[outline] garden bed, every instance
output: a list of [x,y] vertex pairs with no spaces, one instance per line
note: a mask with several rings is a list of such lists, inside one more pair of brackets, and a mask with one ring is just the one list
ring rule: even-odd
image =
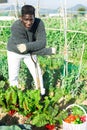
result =
[[[4,126],[7,127],[5,126],[9,127],[7,126],[13,126],[14,125],[20,128],[21,129],[19,130],[23,130],[21,128],[26,127],[23,125],[27,125],[28,128],[30,128],[30,130],[47,130],[47,128],[45,126],[41,127],[37,127],[32,125],[26,124],[26,121],[28,118],[18,113],[17,112],[12,115],[14,116],[10,116],[9,113],[7,113],[3,112],[2,108],[0,108],[0,127]],[[62,126],[58,125],[56,126],[56,130],[62,130]],[[87,105],[87,100],[86,100],[81,104],[86,105]],[[1,128],[0,130],[2,130]]]
[[[12,127],[12,130],[13,130],[13,126],[14,126],[14,130],[16,130],[16,128],[20,128],[18,129],[22,130],[22,128],[26,128],[27,125],[28,129],[29,130],[47,130],[47,128],[45,126],[41,127],[37,127],[33,125],[26,124],[26,121],[28,118],[16,112],[13,116],[11,116],[7,113],[2,112],[2,108],[0,108],[0,128],[1,126],[0,130],[2,130],[3,127],[4,129],[9,126],[10,130]],[[62,130],[62,126],[58,126],[60,125],[56,126],[56,130]]]

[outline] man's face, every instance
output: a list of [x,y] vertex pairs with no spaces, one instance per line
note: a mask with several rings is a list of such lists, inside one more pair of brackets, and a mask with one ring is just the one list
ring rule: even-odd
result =
[[21,17],[22,22],[26,28],[30,29],[33,24],[35,19],[34,15],[31,15],[27,14]]

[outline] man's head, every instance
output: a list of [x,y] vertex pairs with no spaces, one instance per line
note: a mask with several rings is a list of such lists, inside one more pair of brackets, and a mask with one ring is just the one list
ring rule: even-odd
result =
[[33,6],[29,5],[24,5],[21,9],[21,20],[25,27],[27,28],[31,28],[32,24],[33,25],[35,18],[35,8]]

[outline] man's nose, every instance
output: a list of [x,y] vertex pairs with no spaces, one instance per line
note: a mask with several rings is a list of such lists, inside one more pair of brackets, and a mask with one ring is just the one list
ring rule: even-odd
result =
[[32,22],[31,21],[27,21],[27,24],[31,24]]

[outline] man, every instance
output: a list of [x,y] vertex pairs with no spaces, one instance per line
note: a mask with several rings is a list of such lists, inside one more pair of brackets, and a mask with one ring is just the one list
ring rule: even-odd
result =
[[[8,41],[7,48],[8,64],[9,78],[10,86],[17,86],[18,88],[18,75],[20,67],[20,61],[23,60],[24,60],[24,62],[27,66],[30,71],[31,74],[33,78],[35,83],[36,89],[40,88],[42,96],[43,95],[45,94],[45,88],[43,86],[43,80],[40,67],[38,61],[37,63],[37,59],[36,54],[43,55],[45,53],[50,54],[52,50],[50,49],[45,48],[46,46],[46,34],[44,24],[42,20],[40,19],[35,18],[35,8],[33,6],[29,5],[24,5],[21,9],[21,18],[15,21],[12,26],[11,29],[11,35]],[[37,29],[35,32],[35,34],[33,33],[35,29],[36,23],[38,21],[39,21]]]

